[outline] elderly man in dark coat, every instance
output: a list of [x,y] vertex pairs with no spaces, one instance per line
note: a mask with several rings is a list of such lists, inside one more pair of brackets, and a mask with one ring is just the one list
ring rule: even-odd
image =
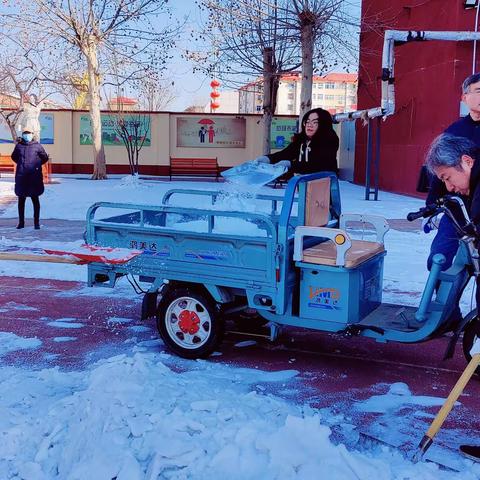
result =
[[[435,175],[445,186],[447,191],[463,196],[472,221],[478,231],[480,231],[480,148],[468,138],[460,137],[445,133],[436,138],[430,147],[426,157],[426,165],[430,172]],[[459,450],[474,461],[480,461],[480,445],[462,445]],[[477,311],[480,311],[480,277],[476,276],[476,297]],[[469,354],[478,353],[479,336]]]
[[33,140],[33,131],[25,129],[12,154],[12,159],[16,165],[15,182],[15,193],[18,197],[18,211],[19,221],[16,229],[24,228],[25,224],[25,206],[26,198],[30,197],[32,201],[34,212],[34,229],[40,229],[40,205],[39,196],[44,192],[44,188],[42,170],[42,165],[46,163],[49,158],[43,147],[36,141]]

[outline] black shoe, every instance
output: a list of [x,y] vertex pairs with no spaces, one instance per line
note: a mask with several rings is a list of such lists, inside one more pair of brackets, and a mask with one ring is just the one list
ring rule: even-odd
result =
[[460,452],[465,456],[474,461],[480,462],[480,446],[465,445],[461,445],[460,448]]
[[40,224],[35,224],[34,227],[34,229],[39,230],[40,228]]
[[23,222],[19,222],[17,226],[16,225],[16,229],[23,229],[25,225],[24,224]]

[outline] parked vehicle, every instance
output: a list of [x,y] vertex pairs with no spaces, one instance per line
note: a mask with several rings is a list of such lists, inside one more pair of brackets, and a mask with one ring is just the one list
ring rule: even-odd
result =
[[[346,336],[367,336],[381,342],[393,341],[407,343],[426,341],[452,331],[455,340],[464,329],[464,348],[466,356],[477,333],[476,310],[461,318],[450,315],[470,278],[478,273],[478,253],[475,247],[475,235],[463,203],[457,197],[446,197],[433,206],[410,215],[410,219],[444,213],[454,218],[460,214],[463,218],[455,221],[464,234],[454,264],[442,273],[443,256],[436,255],[418,308],[382,303],[383,265],[386,253],[383,241],[389,226],[383,217],[342,213],[338,183],[335,176],[325,173],[292,177],[282,198],[277,195],[257,195],[257,201],[271,204],[270,211],[263,213],[220,210],[215,201],[221,192],[173,189],[167,192],[160,206],[107,203],[95,203],[87,213],[87,243],[102,246],[142,249],[144,253],[124,265],[88,264],[88,285],[107,284],[113,287],[120,276],[129,275],[151,285],[144,297],[142,318],[156,316],[159,333],[167,346],[178,355],[188,358],[206,357],[216,349],[221,341],[226,318],[235,312],[254,309],[269,323],[273,339],[280,326],[293,326],[328,332],[342,333]],[[212,197],[212,208],[187,208],[171,204],[172,197],[182,194]],[[374,241],[353,239],[352,231],[367,223],[376,235]],[[233,224],[233,229],[224,228]]]

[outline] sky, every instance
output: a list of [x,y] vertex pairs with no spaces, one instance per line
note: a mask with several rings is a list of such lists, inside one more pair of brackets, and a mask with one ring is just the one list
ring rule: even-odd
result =
[[[172,53],[174,58],[170,61],[165,73],[165,84],[174,83],[175,100],[169,105],[168,109],[174,111],[181,111],[191,105],[205,105],[209,102],[211,89],[209,84],[212,79],[203,74],[193,72],[193,64],[181,57],[186,48],[192,47],[192,43],[190,35],[184,32],[178,40],[177,46]],[[173,17],[181,23],[185,23],[185,30],[190,31],[194,29],[197,31],[205,20],[205,13],[202,14],[195,0],[178,0],[167,3],[171,10]],[[359,15],[361,0],[344,0],[347,4],[351,5],[351,11]],[[0,13],[7,7],[2,6],[0,1]],[[136,93],[127,91],[126,94],[134,96]],[[159,22],[166,22],[166,19],[160,19]],[[252,79],[245,78],[245,83]]]
[[[185,35],[180,40],[169,69],[168,74],[168,78],[175,83],[176,98],[167,109],[174,111],[181,111],[191,105],[206,105],[209,100],[209,96],[211,89],[209,84],[212,79],[200,73],[193,73],[193,64],[181,58],[181,52],[186,48],[191,47],[189,35]],[[178,0],[171,4],[173,14],[181,21],[185,20],[187,29],[198,28],[205,19],[194,0]],[[361,0],[347,0],[351,11],[355,15],[360,15],[360,6]]]
[[[197,104],[204,105],[208,103],[210,91],[209,85],[211,78],[207,77],[203,74],[193,72],[193,64],[181,58],[181,53],[188,45],[190,37],[186,35],[179,40],[179,47],[174,54],[175,57],[171,63],[169,71],[169,76],[175,84],[174,89],[177,94],[175,99],[168,108],[169,110],[180,111],[193,104]],[[174,2],[171,6],[173,11],[179,20],[186,22],[186,28],[198,28],[202,21],[202,16],[194,0],[184,0]]]

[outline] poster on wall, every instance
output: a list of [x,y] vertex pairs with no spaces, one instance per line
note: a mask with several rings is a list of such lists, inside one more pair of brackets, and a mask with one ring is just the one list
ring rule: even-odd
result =
[[[41,131],[41,135],[40,143],[45,144],[54,144],[54,113],[41,113],[39,118]],[[12,144],[13,140],[9,129],[3,118],[0,118],[0,144],[3,143],[3,144],[8,143]]]
[[285,118],[273,117],[271,127],[271,138],[270,145],[272,149],[282,149],[288,146],[291,142],[293,136],[298,130],[298,119],[294,118]]
[[[104,146],[125,146],[117,130],[119,115],[101,114],[102,132],[102,142]],[[136,130],[142,135],[141,139],[145,138],[143,146],[151,146],[151,124],[149,115],[135,114],[121,116],[126,124],[133,126],[128,130],[132,132]],[[93,145],[92,136],[91,121],[89,115],[81,115],[80,120],[80,132],[79,137],[80,141],[80,145]],[[138,128],[134,127],[135,123],[139,124]]]
[[220,147],[235,148],[245,148],[246,128],[246,122],[245,118],[232,118],[201,116],[195,117],[189,116],[187,117],[177,117],[177,147],[222,148]]

